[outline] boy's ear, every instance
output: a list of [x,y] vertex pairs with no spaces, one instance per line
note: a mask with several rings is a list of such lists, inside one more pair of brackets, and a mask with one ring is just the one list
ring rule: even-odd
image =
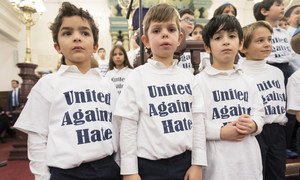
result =
[[244,41],[242,40],[239,46],[239,49],[237,50],[241,51],[243,49],[243,45]]
[[93,53],[96,53],[98,49],[99,46],[98,43],[95,45],[94,44]]
[[149,44],[149,40],[147,36],[143,34],[141,38],[141,39],[143,43],[146,48],[150,48]]
[[211,53],[211,49],[206,45],[204,45],[204,49],[205,47],[206,52],[210,54]]
[[268,15],[269,11],[268,11],[264,8],[263,7],[260,11],[262,12],[260,13],[266,17]]
[[178,43],[178,45],[179,47],[183,39],[183,33],[181,31],[179,34]]
[[59,45],[56,41],[56,43],[54,43],[54,47],[59,54],[61,54],[61,50]]
[[244,54],[247,52],[247,51],[248,50],[243,47],[239,49],[239,53],[240,52]]

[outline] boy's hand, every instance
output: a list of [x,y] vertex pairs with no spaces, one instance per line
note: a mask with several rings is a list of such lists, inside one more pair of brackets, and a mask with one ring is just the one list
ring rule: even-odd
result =
[[238,132],[238,128],[236,126],[237,121],[232,121],[234,122],[231,122],[227,124],[223,127],[221,129],[220,135],[222,140],[239,141],[243,140],[243,138],[247,135],[243,134],[242,134]]
[[129,175],[125,175],[123,176],[123,180],[141,180],[141,176],[140,178],[139,174],[133,174]]
[[240,134],[248,135],[253,133],[257,131],[257,127],[256,123],[252,120],[250,116],[245,114],[246,115],[241,115],[238,120],[236,124],[237,130]]
[[202,180],[202,170],[201,166],[197,165],[192,165],[188,170],[185,175],[184,180]]

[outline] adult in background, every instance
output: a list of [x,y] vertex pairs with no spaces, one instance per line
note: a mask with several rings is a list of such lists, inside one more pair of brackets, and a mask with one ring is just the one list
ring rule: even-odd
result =
[[12,91],[9,92],[8,101],[8,111],[11,112],[15,110],[21,106],[20,98],[20,94],[19,81],[17,80],[11,80]]

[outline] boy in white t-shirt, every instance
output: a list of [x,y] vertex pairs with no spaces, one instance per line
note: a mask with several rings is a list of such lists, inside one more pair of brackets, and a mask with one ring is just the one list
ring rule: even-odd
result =
[[267,21],[258,21],[243,28],[244,40],[243,47],[241,51],[241,55],[246,58],[240,66],[244,72],[254,78],[258,89],[261,93],[261,95],[264,105],[265,111],[264,120],[265,124],[262,133],[256,136],[257,139],[260,145],[262,155],[264,180],[280,180],[285,179],[286,145],[285,125],[287,121],[286,115],[286,97],[284,81],[284,77],[282,71],[276,67],[267,64],[265,58],[268,57],[272,50],[272,46],[271,42],[273,29]]
[[55,73],[42,77],[32,89],[28,97],[28,100],[17,121],[14,127],[28,134],[28,156],[30,160],[30,168],[36,180],[44,180],[51,179],[58,180],[65,179],[121,179],[120,170],[112,155],[118,150],[118,129],[115,122],[112,118],[112,114],[117,97],[117,93],[113,84],[107,79],[102,77],[98,68],[91,68],[91,58],[93,53],[97,51],[98,45],[98,29],[89,13],[81,8],[79,8],[68,2],[63,2],[58,14],[50,28],[52,32],[54,42],[54,46],[58,53],[62,54],[66,65],[61,65],[60,69]]
[[99,48],[98,51],[97,50],[100,60],[99,58],[98,63],[100,70],[101,74],[104,76],[105,76],[108,70],[109,64],[109,59],[106,59],[106,52],[104,48]]
[[200,85],[204,98],[206,111],[205,116],[205,126],[207,142],[207,158],[208,166],[203,169],[203,178],[206,180],[255,180],[262,180],[262,166],[261,155],[258,142],[254,136],[261,132],[264,123],[262,117],[264,109],[260,95],[255,83],[251,78],[242,73],[241,69],[234,65],[235,58],[242,43],[243,34],[242,29],[238,21],[234,16],[224,15],[219,15],[211,19],[206,25],[203,30],[203,38],[206,50],[212,56],[212,66],[207,67],[196,76],[196,80]]
[[144,33],[142,40],[146,47],[151,49],[153,56],[147,63],[134,69],[128,77],[120,95],[117,103],[115,115],[122,117],[120,135],[121,163],[121,172],[125,180],[134,179],[152,180],[157,179],[189,179],[202,180],[202,166],[206,166],[206,153],[204,123],[202,116],[204,109],[203,98],[198,86],[194,83],[194,76],[186,70],[177,66],[177,61],[173,59],[174,53],[182,38],[182,33],[180,32],[178,11],[173,7],[166,4],[159,4],[150,8],[143,21]]
[[294,114],[295,114],[298,122],[300,122],[300,99],[299,101],[300,93],[299,89],[300,87],[300,70],[299,70],[292,74],[288,81],[287,88],[288,101],[287,105],[287,109],[289,113]]
[[[288,98],[287,103],[287,111],[292,114],[295,114],[296,116],[297,121],[300,122],[300,90],[299,92],[300,84],[300,70],[297,70],[296,72],[291,75],[288,81],[287,88],[287,94]],[[300,54],[300,45],[299,47],[300,39],[300,28],[298,28],[292,38],[292,42],[291,44],[293,49],[296,53]],[[297,134],[297,138],[300,138],[299,132],[299,128],[298,127]],[[297,149],[299,155],[300,153],[300,148],[298,144]]]
[[[290,76],[294,71],[293,67],[291,66],[291,62],[295,60],[295,56],[290,44],[290,36],[286,30],[279,27],[279,23],[280,19],[284,16],[284,7],[283,0],[263,0],[263,1],[256,3],[253,8],[254,16],[257,21],[262,20],[267,21],[273,27],[272,42],[272,51],[270,55],[266,59],[267,63],[280,69],[283,72],[285,85],[286,87],[287,81]],[[292,142],[294,128],[296,124],[296,120],[295,117],[287,113],[288,121],[286,125],[286,139],[287,145],[286,156],[289,158],[293,158],[297,157],[297,153],[292,151],[293,147]]]
[[[193,11],[189,9],[184,9],[179,12],[180,16],[180,26],[182,30],[185,34],[184,36],[186,39],[187,40],[192,40],[192,38],[190,35],[194,28],[195,24],[195,19]],[[190,52],[184,52],[180,57],[180,61],[178,62],[178,66],[182,68],[187,69],[192,73],[194,73],[194,69],[192,65],[191,54]]]
[[[287,28],[287,32],[288,32],[291,38],[293,38],[292,37],[296,31],[296,29],[300,27],[300,4],[296,5],[295,5],[288,8],[284,15],[286,18],[289,24]],[[290,62],[290,64],[294,69],[295,71],[299,69],[300,67],[300,54],[295,53],[294,55],[294,59]]]

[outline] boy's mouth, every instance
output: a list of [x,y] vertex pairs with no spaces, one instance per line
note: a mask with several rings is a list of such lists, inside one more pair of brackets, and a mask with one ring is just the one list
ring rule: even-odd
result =
[[232,49],[225,49],[221,51],[227,53],[232,51],[230,50]]
[[73,50],[82,50],[84,49],[80,46],[76,46],[71,49]]
[[171,46],[171,44],[169,43],[162,43],[161,46]]

